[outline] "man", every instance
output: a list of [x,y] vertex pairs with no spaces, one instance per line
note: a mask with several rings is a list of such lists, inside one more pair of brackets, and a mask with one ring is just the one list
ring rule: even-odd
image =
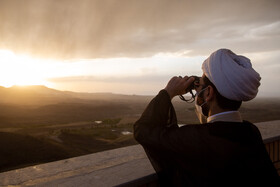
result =
[[[134,125],[134,134],[135,138],[144,148],[158,176],[160,185],[163,186],[280,186],[279,179],[277,172],[273,165],[263,144],[261,135],[256,126],[249,122],[243,121],[238,110],[241,105],[242,101],[248,101],[254,98],[257,94],[260,83],[260,76],[252,67],[250,60],[243,56],[239,56],[227,49],[221,49],[211,54],[212,55],[202,64],[203,76],[196,83],[194,77],[173,77],[166,86],[150,103],[140,118]],[[202,123],[204,117],[207,118],[207,123],[200,125],[186,125],[179,128],[177,124],[176,114],[171,101],[175,96],[185,94],[191,85],[194,84],[196,92],[195,101],[196,108]]]

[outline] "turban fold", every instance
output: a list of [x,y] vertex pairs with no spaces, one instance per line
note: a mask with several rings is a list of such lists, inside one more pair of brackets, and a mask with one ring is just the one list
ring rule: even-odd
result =
[[261,78],[259,74],[252,68],[252,64],[248,58],[234,54],[231,50],[225,49],[220,49],[213,53],[203,62],[202,67],[203,72],[206,76],[215,86],[220,94],[226,98],[237,101],[248,101],[254,98],[257,94],[260,83]]

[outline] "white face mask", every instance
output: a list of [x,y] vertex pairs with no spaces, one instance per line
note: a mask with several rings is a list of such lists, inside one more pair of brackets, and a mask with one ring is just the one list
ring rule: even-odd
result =
[[207,123],[207,116],[204,115],[202,110],[202,106],[208,102],[206,101],[200,105],[197,104],[197,97],[205,90],[206,90],[207,87],[201,90],[201,91],[197,93],[195,97],[195,101],[196,113],[201,124],[206,123]]

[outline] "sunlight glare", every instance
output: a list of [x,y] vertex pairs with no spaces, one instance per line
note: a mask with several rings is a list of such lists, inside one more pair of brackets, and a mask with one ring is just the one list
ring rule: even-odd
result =
[[9,87],[14,85],[18,85],[22,86],[27,85],[45,85],[46,83],[43,76],[38,69],[38,64],[39,63],[27,56],[18,55],[20,56],[15,55],[12,51],[4,50],[0,50],[0,62],[1,66],[0,73],[0,85],[2,86]]

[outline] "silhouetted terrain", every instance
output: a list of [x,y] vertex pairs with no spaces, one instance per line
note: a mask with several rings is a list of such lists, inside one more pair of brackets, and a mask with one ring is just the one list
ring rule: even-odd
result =
[[[149,102],[154,97],[150,96],[120,95],[107,93],[79,93],[59,91],[42,86],[16,87],[8,88],[0,87],[0,171],[5,171],[30,165],[52,161],[101,151],[135,144],[137,143],[133,138],[133,124],[139,117]],[[257,122],[275,120],[280,119],[280,99],[259,99],[243,104],[240,110],[243,118],[252,122]],[[194,104],[188,104],[176,98],[173,102],[176,110],[179,123],[198,123],[194,110]]]

